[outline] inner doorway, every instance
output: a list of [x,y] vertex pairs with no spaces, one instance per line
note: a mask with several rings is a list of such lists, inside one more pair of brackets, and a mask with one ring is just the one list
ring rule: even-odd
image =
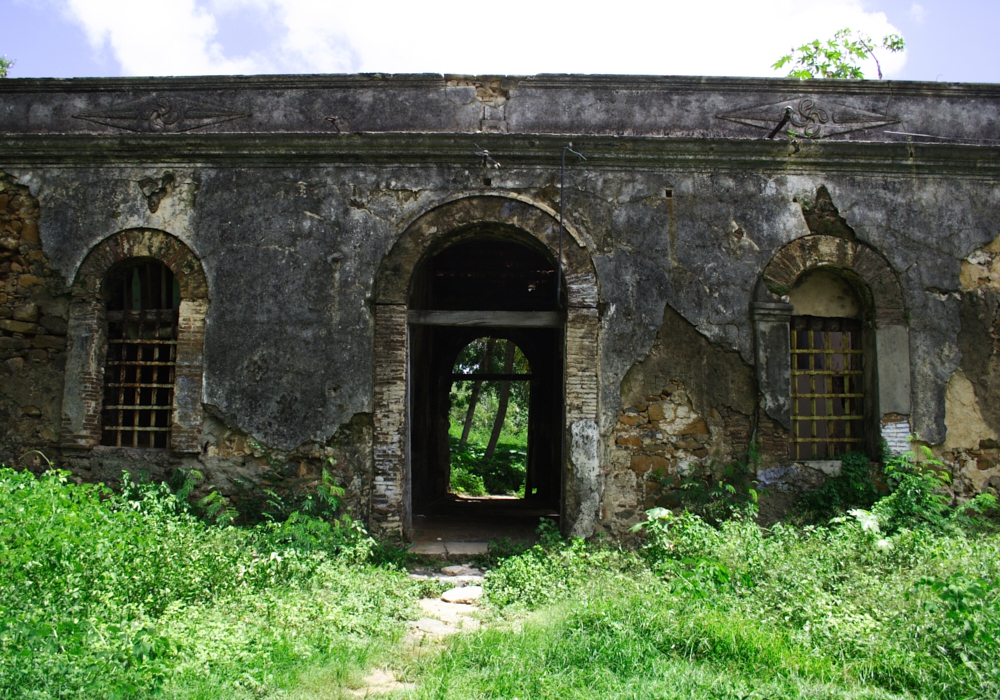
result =
[[[414,275],[408,305],[410,385],[410,490],[413,541],[483,543],[502,537],[531,540],[541,517],[559,520],[563,493],[561,473],[564,413],[563,398],[564,314],[557,299],[557,268],[545,248],[516,229],[494,225],[489,228],[461,231],[426,258]],[[506,399],[506,417],[497,415]]]

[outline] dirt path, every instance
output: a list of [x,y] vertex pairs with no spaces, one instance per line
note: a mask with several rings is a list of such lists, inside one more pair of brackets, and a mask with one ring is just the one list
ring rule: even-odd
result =
[[[475,630],[480,627],[480,620],[474,615],[479,609],[478,602],[482,594],[483,572],[469,565],[444,566],[440,571],[421,569],[410,572],[410,578],[417,580],[436,580],[452,586],[437,598],[424,598],[417,601],[424,615],[410,625],[410,629],[401,642],[404,650],[414,658],[430,652],[438,652],[444,647],[443,640],[452,634]],[[363,685],[351,691],[352,696],[363,698],[372,698],[400,691],[414,691],[415,684],[400,680],[393,670],[379,667],[363,679]]]

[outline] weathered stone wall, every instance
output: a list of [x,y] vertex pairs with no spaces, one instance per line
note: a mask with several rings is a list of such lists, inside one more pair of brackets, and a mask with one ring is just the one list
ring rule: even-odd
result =
[[[344,502],[351,511],[367,518],[371,480],[371,419],[366,413],[356,414],[323,442],[308,442],[286,451],[270,450],[242,431],[230,427],[210,414],[202,423],[198,406],[198,431],[190,437],[195,449],[167,451],[96,447],[85,451],[63,449],[62,403],[66,368],[66,336],[71,297],[66,278],[52,266],[39,237],[40,205],[29,189],[8,174],[0,174],[0,424],[0,464],[44,470],[49,462],[72,470],[78,479],[117,483],[125,470],[159,480],[170,480],[177,470],[199,469],[207,478],[200,490],[215,488],[228,495],[234,504],[256,495],[248,491],[249,484],[289,493],[314,489],[324,468],[329,469],[346,491]],[[201,367],[197,369],[197,401],[201,403]],[[136,254],[149,255],[148,245]]]
[[65,364],[66,324],[68,300],[62,275],[52,267],[41,245],[38,226],[40,214],[39,204],[27,188],[8,175],[0,173],[0,463],[27,465],[44,462],[37,454],[22,460],[27,453],[37,450],[54,459],[59,439],[59,423]]
[[942,458],[951,465],[954,488],[958,496],[967,497],[990,488],[1000,490],[1000,350],[1000,236],[976,251],[962,261],[960,276],[961,292],[959,347],[962,355],[960,366],[949,379],[945,396],[947,438],[938,450]]
[[[761,394],[754,314],[779,318],[795,274],[759,291],[767,266],[785,250],[808,268],[818,239],[835,241],[862,278],[868,260],[897,284],[888,315],[876,316],[882,403],[875,419],[896,448],[910,429],[952,461],[965,494],[994,480],[1000,419],[995,238],[1000,230],[1000,150],[979,139],[999,139],[1000,88],[913,84],[560,77],[492,79],[425,76],[335,76],[327,78],[247,78],[49,82],[8,80],[0,84],[2,196],[9,194],[0,239],[3,460],[39,447],[88,478],[112,478],[124,466],[165,474],[175,468],[200,468],[212,484],[236,494],[238,477],[308,483],[333,455],[355,511],[386,523],[387,533],[404,526],[398,503],[406,498],[406,460],[404,316],[379,336],[378,314],[405,313],[405,285],[421,250],[395,268],[378,272],[409,226],[446,203],[500,200],[496,213],[545,220],[550,243],[561,204],[566,204],[565,256],[583,259],[594,271],[577,319],[579,352],[570,358],[567,479],[580,479],[569,497],[583,535],[601,526],[619,532],[651,503],[672,503],[677,480],[693,469],[706,477],[756,438],[762,446],[761,480],[788,502],[799,489],[821,483],[828,467],[787,463],[787,426]],[[87,255],[109,237],[135,230],[160,230],[182,242],[204,269],[210,296],[204,330],[203,431],[187,456],[94,448],[85,454],[58,453],[67,293]],[[805,99],[855,120],[823,122],[822,139],[765,139],[770,113]],[[144,117],[143,104],[169,99],[183,118],[166,127]],[[560,192],[559,154],[570,138],[588,160],[570,163]],[[379,274],[403,290],[399,299],[378,299]],[[380,385],[378,366],[396,379]],[[896,131],[932,135],[908,140]]]

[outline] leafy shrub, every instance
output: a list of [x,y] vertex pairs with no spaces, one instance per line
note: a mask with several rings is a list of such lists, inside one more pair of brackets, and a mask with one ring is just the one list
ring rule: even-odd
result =
[[841,475],[833,477],[828,477],[821,489],[803,494],[798,502],[802,508],[816,517],[828,519],[844,513],[851,508],[870,508],[879,496],[872,474],[872,467],[868,456],[863,452],[856,451],[847,453],[841,456]]
[[[244,525],[253,525],[263,522],[282,522],[294,513],[302,513],[313,517],[332,521],[337,518],[341,499],[345,492],[338,484],[333,474],[336,462],[332,456],[326,460],[327,465],[321,469],[319,483],[312,477],[289,477],[286,463],[274,456],[261,444],[250,440],[249,445],[253,448],[255,455],[263,457],[268,467],[267,471],[257,480],[239,476],[234,482],[237,507],[228,509],[232,516],[229,521],[236,521]],[[228,508],[228,501],[219,494],[210,494],[196,505],[204,512],[205,505],[215,499],[222,500]],[[181,472],[185,485],[192,475],[201,480],[200,472]]]
[[497,567],[487,573],[484,586],[488,603],[497,608],[533,609],[561,599],[593,578],[595,571],[635,571],[640,568],[638,560],[632,555],[617,549],[590,544],[581,539],[564,540],[554,522],[543,519],[539,527],[540,542],[526,551],[503,559]]
[[456,493],[465,493],[471,496],[483,496],[487,495],[487,491],[483,481],[482,477],[477,474],[470,473],[463,463],[459,462],[452,464],[451,469],[450,482],[452,491]]
[[164,485],[126,483],[120,495],[101,485],[74,485],[65,472],[51,471],[40,477],[0,467],[0,671],[0,698],[113,697],[146,697],[159,690],[177,695],[187,686],[205,687],[204,696],[246,696],[276,688],[284,671],[313,657],[343,656],[348,668],[363,662],[371,640],[398,636],[412,604],[412,587],[401,573],[366,564],[371,541],[360,527],[345,521],[330,523],[302,514],[254,529],[214,526],[200,519]]
[[950,476],[942,462],[934,457],[933,452],[925,446],[921,446],[923,460],[918,464],[915,452],[910,451],[888,460],[885,466],[885,472],[891,492],[875,504],[872,511],[886,527],[889,532],[926,527],[940,531],[951,531],[963,523],[975,522],[969,513],[981,513],[997,506],[996,498],[990,494],[981,494],[955,510],[951,506],[952,498],[946,487],[950,482]]
[[[721,474],[714,474],[715,462],[708,474],[694,474],[686,478],[681,485],[681,503],[686,510],[696,514],[712,523],[719,523],[734,517],[756,518],[758,511],[758,501],[760,493],[756,487],[755,477],[760,460],[759,447],[755,442],[751,442],[744,456],[722,466]],[[663,479],[662,484],[668,487],[672,485],[672,477]]]

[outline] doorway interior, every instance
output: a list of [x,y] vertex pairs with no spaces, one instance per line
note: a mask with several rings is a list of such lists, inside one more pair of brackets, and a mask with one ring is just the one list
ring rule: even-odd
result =
[[410,409],[409,489],[412,520],[411,538],[416,542],[486,542],[503,537],[531,541],[542,517],[559,520],[563,499],[562,462],[564,410],[564,314],[557,301],[557,268],[545,248],[513,227],[492,226],[460,231],[425,259],[414,276],[408,306]]

